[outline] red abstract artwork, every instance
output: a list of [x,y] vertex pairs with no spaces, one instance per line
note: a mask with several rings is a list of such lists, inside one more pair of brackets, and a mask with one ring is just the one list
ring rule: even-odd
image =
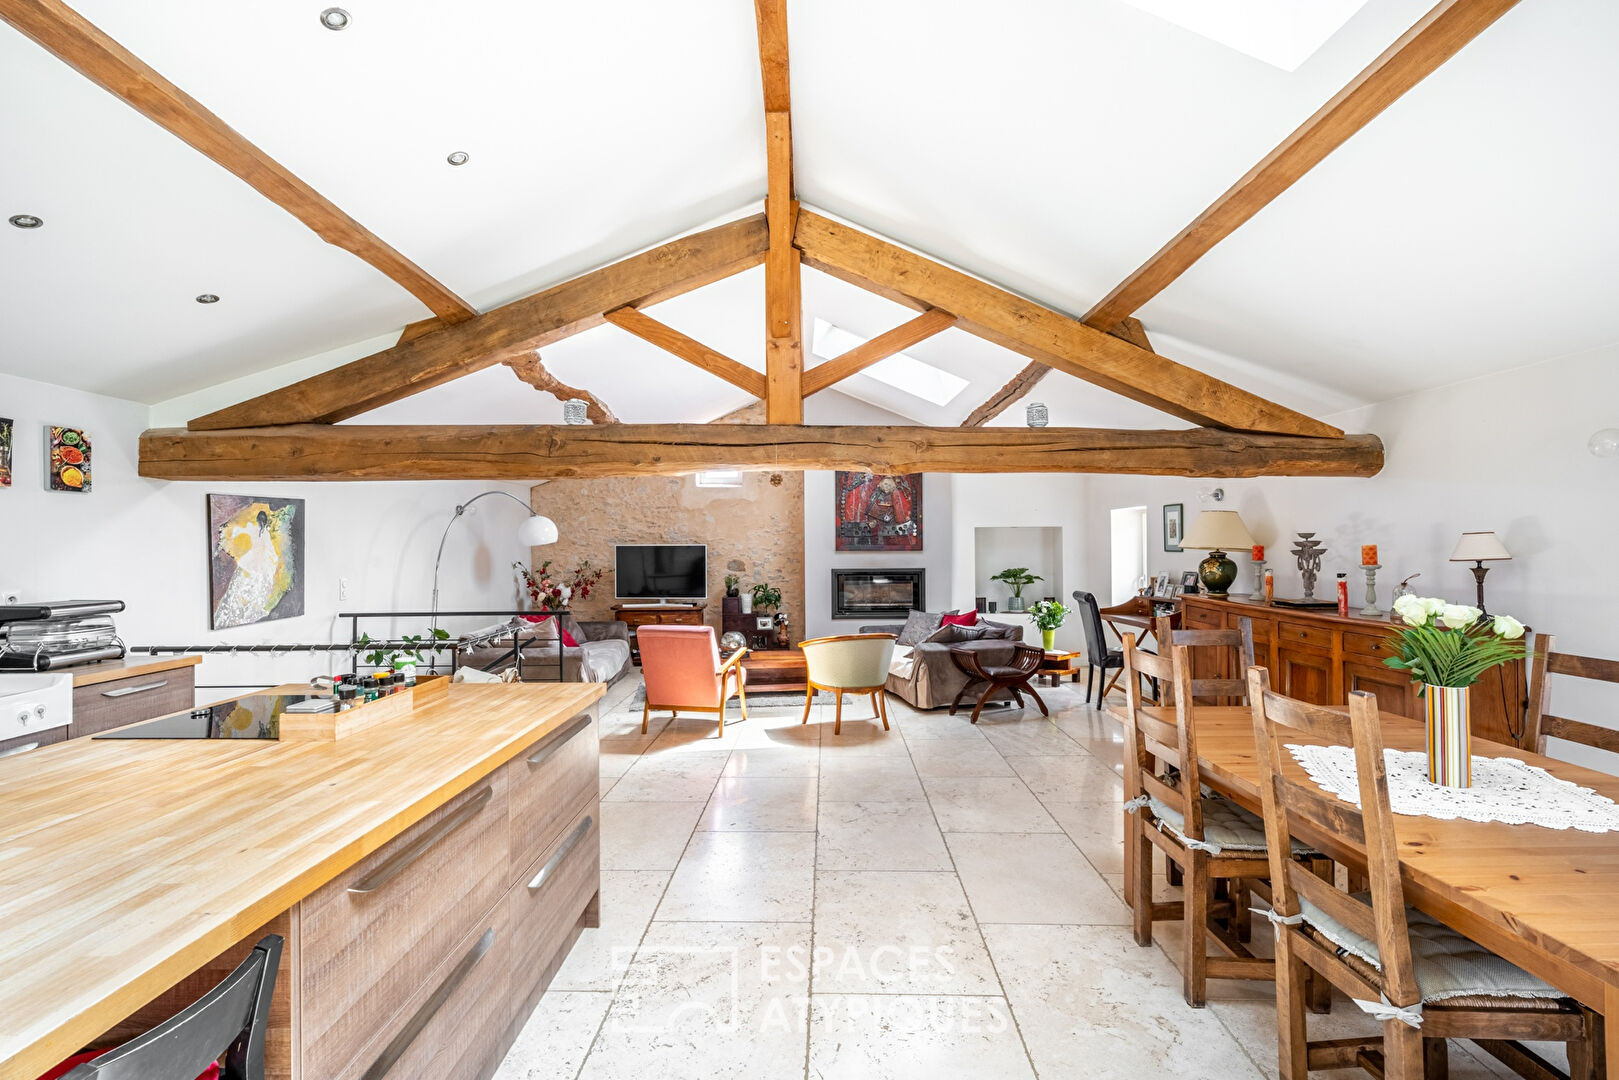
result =
[[856,471],[837,471],[835,475],[836,551],[868,551],[910,552],[923,550],[922,474],[878,474]]

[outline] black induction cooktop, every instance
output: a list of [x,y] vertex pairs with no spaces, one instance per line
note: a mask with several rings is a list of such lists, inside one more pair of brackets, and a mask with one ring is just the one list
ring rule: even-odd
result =
[[279,738],[280,717],[290,705],[315,699],[317,695],[295,694],[258,694],[214,705],[171,714],[93,736],[97,739],[228,739],[275,740]]

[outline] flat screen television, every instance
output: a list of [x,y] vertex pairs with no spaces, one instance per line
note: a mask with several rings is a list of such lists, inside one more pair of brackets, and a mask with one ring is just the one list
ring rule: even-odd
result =
[[615,593],[619,600],[693,600],[707,597],[706,545],[697,544],[622,544],[615,546]]

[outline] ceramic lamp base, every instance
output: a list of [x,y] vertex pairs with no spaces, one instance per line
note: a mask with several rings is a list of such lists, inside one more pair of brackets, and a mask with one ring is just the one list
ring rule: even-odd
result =
[[1206,594],[1216,598],[1224,598],[1228,596],[1230,587],[1236,579],[1237,565],[1222,550],[1211,550],[1208,557],[1199,564],[1198,573],[1200,581]]

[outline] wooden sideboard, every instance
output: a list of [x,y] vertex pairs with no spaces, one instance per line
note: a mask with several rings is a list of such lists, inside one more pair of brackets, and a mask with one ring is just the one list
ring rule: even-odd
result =
[[612,606],[615,618],[630,627],[632,659],[637,665],[641,662],[635,630],[644,625],[703,625],[706,604],[674,604],[651,606],[638,606],[617,604]]
[[[1199,595],[1185,595],[1181,625],[1188,629],[1234,628],[1244,616],[1252,621],[1257,662],[1269,668],[1274,689],[1296,699],[1323,705],[1344,705],[1350,691],[1367,691],[1376,695],[1381,709],[1416,719],[1423,715],[1423,703],[1411,678],[1403,672],[1386,666],[1384,660],[1398,652],[1392,638],[1397,628],[1388,617],[1340,616],[1332,609],[1298,609],[1234,599],[1219,600]],[[1471,704],[1472,730],[1479,738],[1518,745],[1527,706],[1526,665],[1521,661],[1487,671],[1476,685]],[[1199,650],[1194,659],[1194,677],[1233,677],[1222,669],[1227,659],[1211,650]]]

